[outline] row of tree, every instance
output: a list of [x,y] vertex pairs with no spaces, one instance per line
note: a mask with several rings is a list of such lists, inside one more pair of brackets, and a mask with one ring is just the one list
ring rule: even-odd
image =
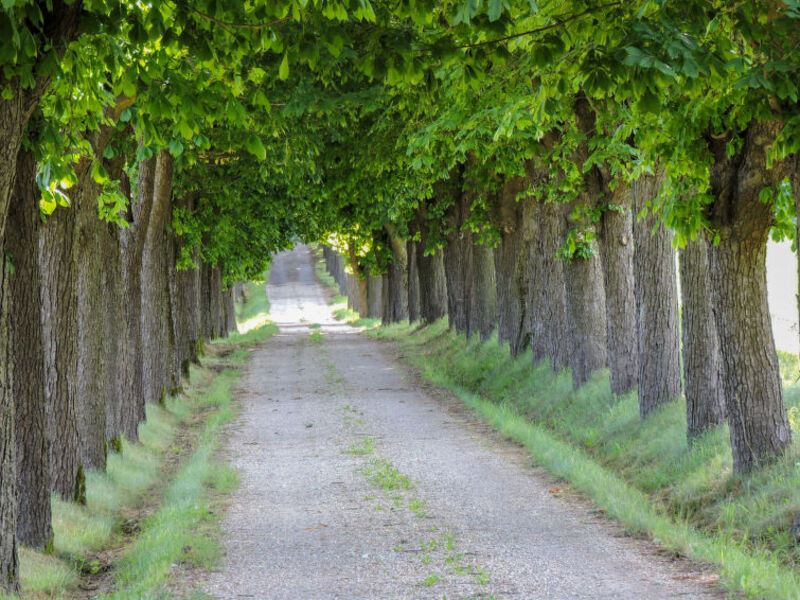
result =
[[[454,329],[485,336],[495,327],[516,354],[529,347],[535,359],[571,369],[576,385],[607,364],[615,394],[638,387],[644,418],[657,405],[680,394],[673,244],[683,248],[683,330],[690,437],[725,416],[730,424],[735,469],[746,471],[785,451],[791,442],[766,302],[764,258],[767,235],[795,237],[800,114],[797,29],[800,7],[794,0],[717,1],[511,0],[212,0],[133,2],[126,0],[7,0],[0,9],[0,235],[5,248],[0,274],[0,587],[17,587],[18,490],[35,489],[42,508],[49,488],[80,500],[80,468],[102,467],[106,443],[134,434],[144,405],[179,385],[180,364],[195,357],[197,339],[227,330],[231,301],[221,291],[262,271],[272,254],[299,239],[327,242],[346,255],[357,284],[348,287],[354,303],[369,314],[429,321],[448,314]],[[45,543],[48,529],[38,520],[40,535],[25,542]],[[35,434],[17,430],[17,422],[34,422]],[[38,380],[24,365],[43,365]]]

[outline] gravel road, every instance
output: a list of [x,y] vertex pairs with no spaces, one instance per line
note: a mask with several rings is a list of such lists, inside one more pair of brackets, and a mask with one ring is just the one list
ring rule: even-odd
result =
[[280,333],[254,352],[239,389],[243,410],[229,440],[230,459],[242,478],[223,523],[226,556],[218,572],[207,574],[201,587],[219,599],[399,599],[432,598],[597,599],[720,598],[713,576],[685,562],[664,558],[651,543],[629,539],[576,496],[560,492],[547,474],[531,466],[523,452],[474,421],[451,396],[422,383],[399,362],[394,346],[361,336],[331,318],[323,288],[316,281],[308,248],[302,246],[275,257],[267,290]]

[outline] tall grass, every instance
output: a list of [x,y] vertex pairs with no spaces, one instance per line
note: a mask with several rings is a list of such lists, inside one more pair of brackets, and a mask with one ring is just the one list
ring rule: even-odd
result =
[[[727,427],[714,428],[689,447],[686,441],[685,401],[678,400],[660,408],[643,423],[639,419],[636,392],[617,399],[611,395],[607,372],[597,372],[582,388],[573,392],[569,372],[553,373],[548,364],[531,365],[529,354],[510,359],[507,347],[498,344],[496,338],[484,344],[449,332],[445,321],[424,328],[402,324],[375,329],[369,334],[399,340],[411,360],[429,379],[452,390],[493,425],[528,448],[536,460],[592,497],[598,504],[626,524],[631,531],[648,533],[669,547],[719,566],[726,585],[760,598],[800,598],[800,581],[797,576],[800,552],[788,534],[793,518],[800,510],[800,442],[777,462],[746,476],[733,475]],[[781,355],[787,402],[797,441],[797,420],[800,390],[797,380],[798,358]]]

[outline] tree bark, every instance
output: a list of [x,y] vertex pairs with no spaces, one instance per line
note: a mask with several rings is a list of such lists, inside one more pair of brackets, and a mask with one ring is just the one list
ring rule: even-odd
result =
[[74,243],[73,247],[77,294],[76,314],[71,317],[77,319],[77,390],[78,424],[82,462],[88,468],[101,470],[105,468],[106,452],[106,406],[105,385],[107,364],[103,330],[106,294],[103,284],[103,273],[106,267],[106,257],[102,255],[101,244],[103,224],[99,219],[97,204],[100,189],[91,176],[88,163],[79,172],[79,183],[70,189],[72,204],[69,210],[75,213]]
[[454,197],[445,214],[444,229],[446,244],[443,249],[443,261],[446,279],[448,324],[450,330],[463,334],[467,332],[467,319],[469,299],[469,276],[471,269],[471,258],[472,242],[470,232],[463,229],[468,217],[469,207],[467,197],[459,190],[452,190]]
[[567,313],[565,269],[565,261],[556,256],[564,240],[565,230],[565,217],[566,205],[559,203],[541,203],[539,212],[538,251],[543,261],[540,284],[542,307],[542,320],[546,325],[545,339],[546,354],[554,371],[559,371],[570,366],[570,344]]
[[[11,293],[9,288],[10,262],[5,258],[5,251],[0,259],[0,590],[12,592],[18,591],[17,521],[18,517],[18,503],[16,461],[15,411],[13,392],[12,347],[11,329],[9,323]],[[2,214],[4,226],[7,212]]]
[[526,177],[513,177],[506,180],[496,202],[496,219],[500,230],[501,242],[494,252],[497,291],[496,295],[498,338],[500,342],[508,342],[511,355],[515,357],[530,345],[529,320],[527,316],[527,301],[529,293],[530,277],[527,261],[528,250],[523,239],[522,221],[524,203],[531,202],[531,197],[517,200],[517,196],[526,190],[529,182]]
[[408,304],[408,318],[410,323],[414,323],[421,320],[420,298],[420,284],[417,257],[419,243],[412,240],[408,240],[407,245],[408,271],[407,280],[408,292],[407,290]]
[[366,316],[369,318],[380,319],[382,312],[382,277],[369,275],[366,281],[367,285],[367,312]]
[[392,252],[392,258],[384,278],[383,309],[382,321],[386,324],[399,322],[408,318],[409,305],[408,292],[408,264],[407,244],[396,236],[391,230],[387,229],[387,234]]
[[149,217],[146,221],[146,228],[142,258],[142,349],[144,357],[144,396],[147,403],[162,401],[172,386],[170,378],[173,357],[170,338],[171,318],[167,260],[173,255],[166,252],[165,228],[171,215],[171,204],[173,169],[174,161],[168,151],[161,150],[156,159],[153,187],[153,195]]
[[709,428],[724,422],[724,400],[723,385],[724,377],[720,355],[716,322],[713,307],[708,244],[702,236],[689,243],[680,253],[679,267],[682,304],[681,321],[683,348],[684,389],[687,406],[687,436],[690,442]]
[[80,412],[77,393],[78,361],[77,291],[73,250],[75,226],[75,210],[57,207],[40,229],[39,241],[42,281],[42,322],[45,378],[46,384],[45,393],[48,419],[47,428],[51,439],[59,439],[59,444],[50,444],[50,476],[52,489],[66,499],[82,500],[85,496],[85,489],[80,475],[83,471],[79,427]]
[[766,245],[774,217],[772,204],[760,201],[759,194],[766,186],[774,189],[777,184],[797,170],[796,158],[774,161],[771,169],[767,169],[766,153],[780,131],[781,123],[753,121],[743,133],[742,148],[736,156],[727,157],[725,140],[713,138],[708,142],[717,162],[712,166],[710,180],[714,202],[708,207],[710,223],[718,230],[719,244],[711,248],[710,261],[717,329],[724,368],[724,388],[727,418],[730,430],[734,471],[745,472],[779,455],[791,445],[792,435],[787,418],[767,299],[766,274]]
[[587,259],[576,257],[566,263],[565,268],[567,314],[571,345],[570,365],[572,369],[572,382],[574,390],[586,383],[593,372],[607,366],[606,314],[601,259],[597,256]]
[[[11,296],[9,281],[11,268],[4,254],[0,259],[0,348],[0,592],[14,593],[19,590],[17,547],[16,537],[18,510],[16,491],[15,416],[11,371],[11,329],[9,324]],[[4,246],[9,207],[16,182],[16,163],[26,125],[50,82],[49,77],[36,77],[32,88],[24,89],[19,77],[4,81],[12,96],[0,102],[0,240]],[[47,5],[35,6],[43,15],[42,29],[44,36],[58,55],[62,55],[68,43],[77,36],[79,15],[82,9],[82,2],[67,3],[57,0]],[[50,55],[41,51],[40,56]]]
[[17,480],[20,505],[26,508],[19,513],[17,532],[19,542],[34,548],[45,548],[53,537],[50,502],[49,446],[46,425],[45,388],[41,318],[40,273],[38,259],[38,230],[40,223],[39,192],[35,182],[35,160],[32,152],[23,149],[18,156],[16,190],[11,203],[4,251],[11,257],[14,271],[10,279],[10,289],[13,318],[10,323],[13,342],[13,396],[15,401],[17,468]]
[[470,287],[466,334],[468,338],[478,334],[482,342],[488,340],[496,326],[497,306],[497,284],[495,276],[495,265],[493,248],[480,244],[473,244],[471,250],[471,272],[468,280]]
[[[634,222],[634,267],[637,314],[638,382],[638,392],[640,415],[643,419],[656,408],[679,397],[681,392],[681,377],[679,355],[680,346],[675,258],[671,242],[673,233],[661,226],[652,234],[658,220],[649,211],[647,216]],[[639,215],[647,202],[655,198],[661,183],[661,177],[645,175],[631,185],[635,213]]]
[[613,192],[607,189],[612,207],[604,211],[601,223],[602,251],[606,305],[608,356],[611,390],[613,395],[622,395],[636,388],[638,377],[637,326],[633,261],[634,254],[633,233],[633,220],[630,191],[626,185],[620,183]]
[[132,441],[138,440],[138,425],[145,420],[144,361],[142,329],[143,311],[142,273],[144,248],[148,222],[152,208],[156,157],[139,162],[138,184],[135,197],[131,199],[128,211],[128,227],[120,231],[120,247],[122,258],[123,280],[123,290],[125,301],[125,316],[126,338],[130,356],[129,364],[125,371],[124,379],[129,382],[128,392],[122,404],[121,420],[123,434]]

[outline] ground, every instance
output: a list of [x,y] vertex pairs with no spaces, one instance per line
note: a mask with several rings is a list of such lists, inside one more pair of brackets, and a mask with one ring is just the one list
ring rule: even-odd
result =
[[424,383],[401,362],[394,345],[363,336],[333,319],[327,305],[327,291],[316,281],[309,249],[302,246],[274,258],[267,291],[280,333],[253,351],[239,391],[242,413],[230,435],[227,452],[242,481],[232,498],[222,527],[226,554],[218,572],[198,574],[198,585],[215,598],[333,599],[470,598],[566,599],[719,598],[713,574],[685,561],[668,558],[652,542],[630,538],[600,513],[535,467],[520,448],[496,436],[462,408],[456,399]]

